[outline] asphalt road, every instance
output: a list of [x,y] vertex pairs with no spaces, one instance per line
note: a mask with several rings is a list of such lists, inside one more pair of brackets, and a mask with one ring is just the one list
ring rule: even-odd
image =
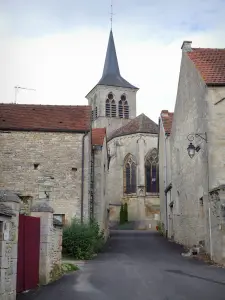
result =
[[217,300],[225,300],[225,269],[207,265],[202,262],[189,258],[185,258],[181,256],[182,248],[174,243],[170,243],[162,237],[155,233],[131,231],[113,231],[103,253],[99,254],[94,260],[86,263],[83,269],[72,274],[67,275],[58,281],[34,292],[19,296],[17,300],[109,300]]

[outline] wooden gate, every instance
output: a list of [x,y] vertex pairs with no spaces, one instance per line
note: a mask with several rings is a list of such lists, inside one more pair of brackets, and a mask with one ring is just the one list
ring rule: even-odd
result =
[[18,244],[18,250],[17,273],[17,293],[28,290],[36,288],[39,282],[39,266],[40,244],[40,218],[33,217],[21,215],[19,215],[19,221]]

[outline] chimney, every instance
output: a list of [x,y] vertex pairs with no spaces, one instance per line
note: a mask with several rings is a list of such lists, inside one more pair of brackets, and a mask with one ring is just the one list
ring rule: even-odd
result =
[[168,117],[169,115],[169,114],[168,110],[162,110],[161,113],[161,117]]
[[181,48],[183,52],[188,52],[192,51],[191,45],[192,43],[192,41],[184,41]]

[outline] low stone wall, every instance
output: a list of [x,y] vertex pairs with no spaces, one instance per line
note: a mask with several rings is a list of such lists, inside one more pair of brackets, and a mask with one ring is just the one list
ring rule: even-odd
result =
[[53,209],[49,206],[47,202],[40,202],[31,208],[31,215],[35,217],[40,217],[41,221],[40,236],[41,234],[40,245],[40,253],[39,272],[39,276],[40,284],[46,284],[59,278],[61,274],[62,240],[62,224],[57,220],[53,218]]
[[0,299],[8,300],[12,300],[16,299],[17,268],[17,243],[18,221],[19,210],[20,204],[20,200],[17,196],[10,192],[6,191],[0,191]]
[[[17,275],[18,247],[18,239],[19,213],[21,206],[21,202],[18,196],[9,191],[0,191],[0,300],[15,300],[16,298]],[[40,284],[46,284],[60,277],[61,275],[61,264],[62,242],[62,224],[53,218],[53,210],[47,203],[43,202],[38,204],[37,204],[31,208],[31,216],[40,218],[40,249],[39,274]]]

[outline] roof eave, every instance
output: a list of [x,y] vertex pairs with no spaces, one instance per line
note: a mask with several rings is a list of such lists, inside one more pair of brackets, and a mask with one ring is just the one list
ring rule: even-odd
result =
[[[95,85],[94,88],[93,87],[90,91],[85,97],[87,100],[87,98],[92,91],[98,86],[107,86],[118,87],[122,87],[118,85],[116,85],[110,84],[112,85],[106,84],[99,84],[99,83]],[[133,89],[137,91],[141,88],[139,88],[134,86],[132,87],[123,87],[121,88]]]
[[209,87],[224,87],[225,86],[225,82],[223,83],[207,83],[205,84]]
[[107,141],[108,142],[111,140],[115,138],[129,135],[142,133],[143,134],[147,134],[154,135],[158,136],[158,133],[153,133],[145,131],[135,131],[137,132],[123,133],[109,137]]
[[31,132],[54,132],[71,133],[83,133],[90,132],[90,128],[88,129],[80,129],[76,130],[64,129],[57,129],[39,128],[18,128],[6,127],[4,128],[0,128],[0,131],[14,131]]

